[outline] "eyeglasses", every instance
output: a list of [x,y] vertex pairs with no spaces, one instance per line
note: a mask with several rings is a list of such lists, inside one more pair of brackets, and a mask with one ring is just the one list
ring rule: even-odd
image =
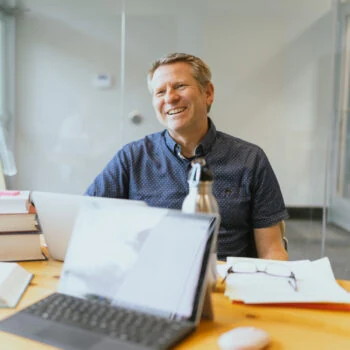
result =
[[288,278],[288,284],[292,287],[294,291],[298,291],[297,281],[294,272],[287,267],[282,265],[272,263],[268,264],[263,268],[259,268],[256,264],[248,262],[238,262],[233,265],[229,267],[224,278],[222,282],[223,283],[225,282],[229,274],[236,274],[234,273],[246,274],[263,273],[272,276],[284,278]]

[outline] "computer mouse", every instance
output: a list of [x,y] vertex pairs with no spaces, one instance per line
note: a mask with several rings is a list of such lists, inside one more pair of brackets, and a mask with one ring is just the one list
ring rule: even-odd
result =
[[257,350],[262,349],[269,344],[270,340],[268,333],[260,329],[253,327],[238,327],[224,333],[220,336],[218,340],[218,344],[221,350]]

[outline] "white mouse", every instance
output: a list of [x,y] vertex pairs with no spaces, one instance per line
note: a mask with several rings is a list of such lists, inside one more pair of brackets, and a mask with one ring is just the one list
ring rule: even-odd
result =
[[218,344],[221,350],[258,350],[263,348],[269,344],[270,340],[268,333],[260,329],[253,327],[238,327],[220,335],[218,340]]

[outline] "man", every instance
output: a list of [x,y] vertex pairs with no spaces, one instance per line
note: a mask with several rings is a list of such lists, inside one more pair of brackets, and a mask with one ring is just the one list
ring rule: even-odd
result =
[[155,61],[148,75],[148,84],[158,121],[166,127],[164,131],[146,136],[144,139],[126,145],[116,154],[103,171],[97,177],[85,193],[94,196],[101,196],[142,200],[153,206],[180,209],[183,201],[188,192],[187,176],[193,159],[197,157],[204,157],[214,176],[213,193],[217,200],[221,216],[221,223],[218,240],[218,259],[224,259],[228,256],[256,256],[268,259],[287,260],[288,256],[282,244],[279,222],[288,217],[278,182],[266,156],[259,147],[216,130],[214,122],[207,116],[215,96],[209,67],[200,59],[194,56],[180,53],[174,53]]

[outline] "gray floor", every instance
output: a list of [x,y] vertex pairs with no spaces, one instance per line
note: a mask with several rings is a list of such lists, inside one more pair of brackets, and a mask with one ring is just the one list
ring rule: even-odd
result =
[[[308,259],[313,260],[321,258],[322,234],[322,221],[296,220],[288,220],[286,223],[286,233],[289,243],[288,247],[289,259],[292,260]],[[347,232],[333,225],[327,225],[326,231],[325,254],[330,260],[334,274],[337,279],[345,279],[350,280],[350,232]]]

